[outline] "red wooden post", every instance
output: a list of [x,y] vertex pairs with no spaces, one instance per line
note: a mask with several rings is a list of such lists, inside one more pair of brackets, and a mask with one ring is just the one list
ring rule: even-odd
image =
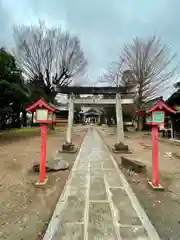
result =
[[40,172],[39,179],[40,177],[39,181],[40,183],[44,183],[46,176],[46,149],[47,133],[47,128],[46,124],[42,124],[41,129],[41,133],[40,146],[41,144],[40,149]]
[[159,152],[158,147],[158,125],[152,125],[152,184],[155,186],[159,186],[159,181],[158,164],[158,156]]
[[55,115],[53,116],[54,111],[55,113],[55,108],[52,107],[47,104],[44,100],[45,99],[40,99],[31,105],[26,108],[26,111],[30,111],[34,113],[35,115],[35,122],[42,124],[41,127],[40,149],[40,165],[39,169],[40,173],[39,178],[39,182],[36,182],[35,185],[37,186],[41,186],[45,185],[47,181],[46,176],[46,150],[47,132],[47,124],[52,124],[52,122],[55,122]]
[[176,111],[176,110],[173,109],[166,104],[162,97],[160,97],[157,103],[149,109],[140,109],[142,110],[137,113],[141,115],[146,115],[146,124],[148,124],[152,126],[152,181],[149,181],[150,186],[155,189],[159,189],[159,190],[163,189],[163,188],[159,182],[158,162],[159,153],[158,144],[158,126],[164,124],[165,114],[167,112],[174,113],[175,115]]

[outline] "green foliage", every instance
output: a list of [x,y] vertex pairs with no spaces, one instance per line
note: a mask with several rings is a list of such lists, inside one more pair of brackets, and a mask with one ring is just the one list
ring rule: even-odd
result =
[[8,120],[10,120],[14,125],[18,125],[19,123],[19,115],[24,105],[24,103],[28,102],[29,96],[27,92],[26,86],[25,86],[21,71],[20,70],[17,66],[15,60],[15,58],[3,48],[1,48],[0,51],[0,105],[0,126],[1,128],[5,126]]

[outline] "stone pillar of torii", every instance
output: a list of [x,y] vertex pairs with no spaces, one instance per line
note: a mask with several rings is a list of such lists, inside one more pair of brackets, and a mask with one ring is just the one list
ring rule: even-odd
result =
[[71,142],[72,144],[72,131],[74,116],[74,102],[73,95],[71,95],[69,99],[69,104],[68,119],[68,126],[66,136],[66,142],[70,144]]
[[[129,150],[128,146],[124,144],[124,127],[123,120],[122,107],[122,103],[121,94],[119,93],[116,94],[116,99],[114,103],[115,105],[116,103],[116,114],[117,124],[117,128],[116,132],[117,136],[116,142],[112,149],[113,151],[118,152],[122,152],[127,153],[130,151]],[[76,152],[77,150],[72,142],[72,132],[74,117],[74,104],[76,104],[76,100],[73,94],[70,94],[69,97],[69,104],[68,121],[68,125],[66,135],[66,140],[62,147],[62,151],[61,149],[60,152]],[[104,99],[99,99],[98,102],[95,103],[99,104],[105,104]],[[130,104],[132,104],[132,101],[129,101],[130,99],[127,100],[123,99],[123,103]],[[82,101],[78,99],[77,104],[78,104]],[[86,104],[85,100],[82,100],[84,105],[85,104]]]
[[62,147],[62,152],[76,152],[77,150],[72,142],[72,131],[74,119],[74,101],[75,99],[74,94],[70,94],[72,95],[69,95],[69,99],[68,116],[68,125],[66,133],[66,138],[65,142]]
[[124,142],[124,131],[123,120],[122,111],[121,96],[120,94],[116,94],[116,113],[117,129],[116,131],[117,139],[116,143]]
[[128,153],[129,151],[129,150],[128,146],[124,144],[124,130],[123,115],[122,110],[121,95],[122,94],[118,93],[116,95],[116,120],[117,124],[116,131],[116,143],[113,148],[113,151],[116,152],[121,152]]

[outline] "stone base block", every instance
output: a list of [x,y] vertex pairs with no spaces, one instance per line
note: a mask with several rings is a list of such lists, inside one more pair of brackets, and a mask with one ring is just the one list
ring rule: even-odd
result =
[[64,143],[62,146],[62,150],[61,148],[59,152],[64,153],[76,153],[78,149],[76,148],[75,148],[74,144],[70,143]]
[[131,154],[132,153],[129,149],[128,145],[123,144],[125,143],[119,142],[121,143],[116,143],[112,149],[113,152],[116,153],[122,153]]
[[149,186],[154,190],[157,191],[164,191],[164,189],[162,185],[160,184],[157,186],[156,186],[151,182],[153,181],[148,181]]
[[128,158],[129,157],[122,156],[121,159],[121,164],[124,168],[128,169],[137,173],[145,173],[147,172],[146,167],[146,165],[136,160]]
[[43,188],[47,185],[48,179],[47,177],[44,181],[44,182],[41,183],[38,181],[34,183],[34,186],[38,188]]

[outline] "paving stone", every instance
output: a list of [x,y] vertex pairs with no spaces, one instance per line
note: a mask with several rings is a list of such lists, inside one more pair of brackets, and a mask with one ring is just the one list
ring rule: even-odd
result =
[[111,170],[104,170],[105,177],[107,182],[110,188],[111,187],[122,187],[122,182],[115,168]]
[[90,181],[90,190],[89,199],[92,200],[107,200],[107,195],[105,187],[104,179],[101,177],[91,176]]
[[77,187],[69,187],[69,196],[76,196],[79,201],[85,201],[86,193],[86,187],[81,187],[75,186]]
[[112,194],[112,199],[115,209],[116,207],[117,213],[116,217],[117,217],[120,224],[135,225],[141,225],[141,222],[136,212],[133,207],[129,198],[124,189],[112,188],[110,190]]
[[104,173],[102,169],[90,169],[90,176],[93,177],[91,176],[95,177],[99,177],[104,178]]
[[97,170],[95,169],[100,170],[101,170],[101,164],[99,163],[96,164],[95,162],[95,164],[91,163],[90,166],[90,170]]
[[69,223],[63,223],[65,224],[61,224],[58,230],[55,234],[52,240],[80,240],[84,239],[84,226],[83,224]]
[[90,163],[86,162],[78,162],[78,163],[75,168],[77,171],[86,171],[88,168],[88,164]]
[[102,163],[103,170],[104,169],[114,169],[114,165],[112,161],[108,160],[104,160]]
[[85,202],[81,196],[79,200],[79,196],[69,196],[67,200],[67,202],[64,209],[63,210],[60,215],[60,222],[65,223],[79,222],[83,222],[84,220],[84,212]]
[[102,240],[108,240],[113,239],[111,240],[117,239],[117,236],[116,235],[112,217],[109,205],[108,203],[90,203],[89,211],[89,215],[88,234],[88,239],[91,240],[95,239]]
[[77,186],[82,187],[87,185],[87,175],[86,171],[74,171],[72,175],[72,178],[70,182],[70,186]]
[[142,227],[136,226],[138,227],[120,227],[120,235],[122,240],[149,240],[149,238],[145,229]]

